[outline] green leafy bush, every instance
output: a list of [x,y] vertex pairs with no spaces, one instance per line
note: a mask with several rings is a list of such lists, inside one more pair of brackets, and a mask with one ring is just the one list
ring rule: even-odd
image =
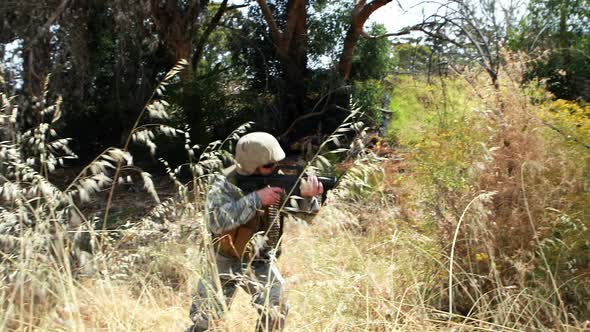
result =
[[364,81],[354,81],[353,97],[358,105],[364,110],[367,123],[372,126],[380,126],[382,123],[382,113],[381,108],[386,108],[388,105],[384,105],[385,95],[385,90],[384,83],[376,80],[368,80]]

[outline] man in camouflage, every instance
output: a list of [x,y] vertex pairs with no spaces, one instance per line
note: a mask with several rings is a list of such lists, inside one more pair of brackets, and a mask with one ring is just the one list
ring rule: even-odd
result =
[[[236,185],[235,174],[268,176],[274,173],[277,162],[285,158],[285,154],[277,141],[270,133],[257,132],[244,135],[238,142],[236,148],[236,165],[224,170],[222,175],[215,175],[207,199],[208,218],[207,226],[212,235],[216,254],[216,270],[206,277],[200,280],[197,293],[191,306],[190,315],[194,325],[188,331],[205,331],[211,326],[213,321],[221,318],[222,314],[229,307],[238,285],[252,296],[252,302],[258,312],[257,331],[274,331],[283,329],[288,306],[284,297],[284,281],[275,263],[276,258],[280,255],[280,240],[283,229],[283,214],[274,214],[285,193],[282,188],[269,187],[253,192],[244,194]],[[300,184],[301,195],[305,198],[299,208],[307,213],[315,213],[320,208],[316,197],[323,193],[322,185],[315,176],[310,176]]]

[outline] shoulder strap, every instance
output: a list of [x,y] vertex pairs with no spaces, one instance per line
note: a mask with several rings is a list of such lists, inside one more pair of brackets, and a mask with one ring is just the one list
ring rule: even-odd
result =
[[222,170],[221,174],[225,176],[229,182],[235,186],[237,184],[236,175],[236,165],[232,165],[232,166],[226,168]]

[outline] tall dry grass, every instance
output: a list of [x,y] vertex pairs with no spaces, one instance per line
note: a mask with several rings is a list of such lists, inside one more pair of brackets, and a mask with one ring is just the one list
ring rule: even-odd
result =
[[[182,68],[182,62],[171,70],[157,87],[136,120],[123,148],[108,148],[83,169],[64,190],[49,182],[50,174],[68,158],[76,158],[67,146],[68,140],[57,138],[57,131],[53,128],[60,116],[59,101],[51,105],[49,100],[44,100],[38,114],[34,114],[31,129],[20,128],[29,114],[21,114],[13,96],[0,95],[3,107],[0,116],[3,139],[0,146],[2,178],[0,228],[2,262],[0,295],[3,309],[0,318],[0,329],[17,330],[81,330],[97,328],[111,330],[176,329],[187,323],[186,315],[197,280],[215,268],[210,236],[204,227],[203,206],[209,176],[220,169],[228,155],[222,149],[246,131],[251,124],[247,123],[234,131],[225,140],[213,142],[200,151],[200,147],[192,144],[186,131],[169,127],[164,122],[168,117],[168,105],[162,97],[167,85]],[[184,135],[188,162],[173,170],[162,160],[176,189],[175,197],[161,201],[149,174],[133,164],[133,156],[128,152],[131,142],[146,146],[153,156],[156,148],[155,138],[157,134],[172,136]],[[111,225],[108,213],[116,202],[116,188],[141,179],[144,188],[158,204],[142,220],[128,220],[125,224]],[[106,191],[105,209],[101,216],[86,218],[78,207]],[[316,172],[331,163],[318,151],[316,160],[308,166]],[[338,145],[339,138],[349,131],[345,126],[357,124],[352,122],[338,128],[328,142]],[[182,183],[177,176],[183,172],[193,174],[190,183]],[[169,321],[161,321],[160,315],[175,318]],[[162,307],[166,313],[155,313]]]
[[[170,264],[159,256],[151,256],[151,250],[142,250],[155,241],[171,241],[179,236],[180,230],[172,231],[170,220],[197,216],[201,208],[195,208],[195,201],[187,196],[187,186],[177,186],[177,193],[184,198],[182,208],[180,202],[170,199],[160,202],[150,175],[133,164],[133,157],[127,150],[132,141],[147,146],[153,154],[155,147],[154,138],[156,134],[175,136],[184,132],[167,126],[162,120],[168,119],[166,103],[162,98],[166,86],[182,68],[182,62],[171,70],[157,87],[136,121],[123,148],[108,148],[83,169],[70,184],[59,188],[49,180],[56,169],[75,156],[68,146],[68,139],[59,138],[55,127],[60,118],[60,99],[50,100],[46,85],[44,97],[32,114],[20,113],[16,97],[0,94],[2,106],[0,114],[0,217],[0,296],[2,303],[0,314],[0,330],[29,330],[80,329],[95,325],[87,320],[98,322],[96,326],[114,330],[135,330],[133,319],[127,316],[128,310],[104,310],[97,299],[109,299],[112,309],[125,304],[124,295],[145,291],[146,285],[158,284],[157,290],[143,304],[142,296],[127,305],[131,308],[155,305],[154,299],[170,291],[170,284],[180,285],[190,273]],[[130,222],[114,230],[108,223],[108,214],[116,186],[135,180],[143,181],[143,186],[158,204],[144,220]],[[80,204],[89,201],[109,188],[111,193],[106,197],[106,208],[101,221],[98,217],[86,218],[79,208]],[[199,168],[214,167],[222,162],[206,150],[195,164]]]
[[[541,82],[523,83],[522,77],[528,60],[525,56],[506,54],[507,61],[501,73],[499,89],[494,88],[476,72],[440,79],[441,83],[422,92],[422,99],[428,101],[424,113],[431,114],[429,124],[413,133],[405,148],[410,148],[408,164],[410,176],[404,177],[404,201],[413,203],[411,221],[424,224],[435,230],[440,241],[440,248],[445,255],[446,277],[442,278],[436,306],[451,314],[457,314],[518,329],[565,329],[585,326],[590,315],[588,304],[588,249],[588,202],[588,163],[590,159],[587,147],[556,128],[564,124],[549,123],[543,119],[551,118],[552,97],[544,93]],[[451,99],[444,96],[457,95],[457,90],[438,92],[460,83],[463,87],[458,98]],[[446,121],[440,121],[440,113],[453,109]],[[586,126],[584,120],[577,123],[582,128]]]
[[[289,219],[279,266],[286,280],[291,308],[286,331],[319,331],[552,330],[583,330],[587,327],[587,279],[583,261],[587,189],[587,152],[542,122],[539,100],[526,93],[515,68],[504,71],[500,92],[477,80],[477,73],[465,74],[471,83],[465,84],[471,115],[461,118],[464,124],[443,117],[452,115],[457,105],[435,113],[441,130],[411,140],[420,146],[407,144],[402,162],[364,150],[343,179],[341,185],[312,223]],[[104,228],[106,218],[86,218],[77,207],[83,201],[132,174],[150,191],[156,190],[147,175],[135,169],[127,149],[109,149],[95,159],[64,191],[50,184],[46,176],[69,151],[52,146],[52,119],[39,122],[25,143],[17,125],[14,99],[3,95],[1,157],[0,264],[0,330],[46,330],[165,331],[185,329],[189,324],[188,311],[198,281],[211,267],[211,242],[204,226],[203,207],[207,174],[222,166],[224,154],[219,151],[248,128],[239,128],[225,141],[215,142],[201,150],[192,144],[185,131],[173,131],[184,138],[190,162],[168,172],[175,185],[175,197],[161,200],[142,220],[131,220],[115,229]],[[240,331],[253,329],[256,314],[246,294],[240,292],[217,330]],[[155,138],[145,130],[156,127],[162,133],[162,122],[153,122],[167,107],[159,97],[147,103],[145,114],[159,113],[139,121],[131,133],[152,150]],[[191,183],[182,183],[177,175],[187,168],[193,175]],[[328,157],[318,158],[315,168],[332,167]],[[519,68],[520,59],[508,63]]]

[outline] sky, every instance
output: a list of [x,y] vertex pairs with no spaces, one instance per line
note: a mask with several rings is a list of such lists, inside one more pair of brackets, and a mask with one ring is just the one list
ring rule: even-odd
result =
[[[398,1],[393,1],[375,11],[370,17],[365,27],[367,27],[374,22],[384,24],[390,33],[396,32],[407,26],[414,25],[422,21],[424,14],[428,15],[433,13],[437,6],[431,2],[430,5],[425,4],[423,0],[400,0]],[[400,3],[403,8],[400,7]]]
[[[371,22],[376,22],[384,24],[390,33],[398,31],[402,28],[407,26],[414,25],[421,22],[422,18],[434,14],[440,6],[441,3],[446,2],[443,0],[395,0],[377,10],[372,14],[365,27]],[[500,7],[510,8],[510,5],[517,6],[517,9],[511,13],[516,19],[521,18],[528,3],[528,0],[497,0],[496,14],[498,19],[501,20],[505,17]],[[477,4],[477,1],[472,1],[472,4]]]

